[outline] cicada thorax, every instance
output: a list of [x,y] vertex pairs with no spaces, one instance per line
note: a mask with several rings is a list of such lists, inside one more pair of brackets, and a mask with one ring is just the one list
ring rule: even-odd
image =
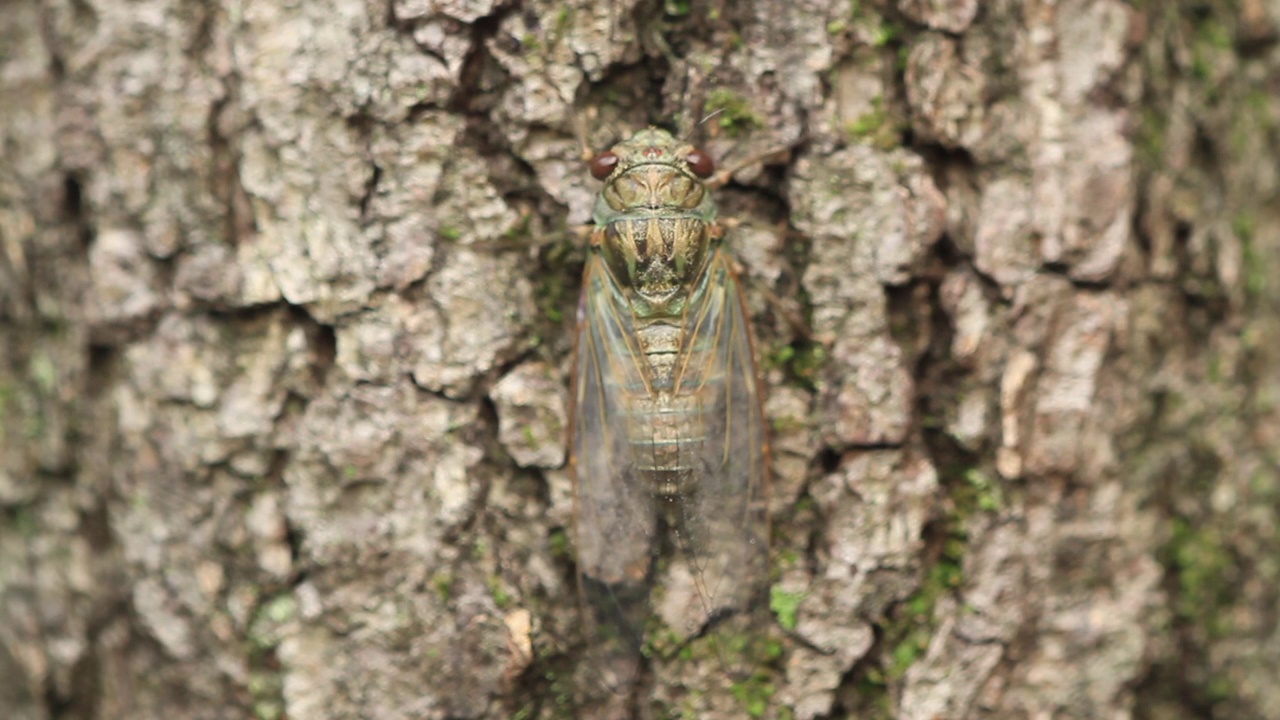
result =
[[711,251],[711,226],[705,221],[697,217],[648,216],[628,215],[608,223],[601,234],[601,250],[614,280],[627,291],[632,309],[638,319],[682,316],[687,300],[705,270]]

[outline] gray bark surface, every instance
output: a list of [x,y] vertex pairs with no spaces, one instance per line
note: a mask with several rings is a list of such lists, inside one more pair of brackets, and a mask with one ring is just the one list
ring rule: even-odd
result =
[[717,192],[747,289],[772,423],[774,627],[768,657],[750,678],[729,678],[698,648],[656,656],[642,716],[668,718],[991,718],[1280,719],[1280,75],[1280,3],[1274,0],[990,2],[401,0],[207,4],[177,0],[8,0],[0,33],[0,716],[14,720],[409,719],[618,717],[581,704],[570,485],[563,440],[584,224],[596,191],[574,130],[580,118],[596,150],[649,123],[696,132],[722,168],[780,149]]

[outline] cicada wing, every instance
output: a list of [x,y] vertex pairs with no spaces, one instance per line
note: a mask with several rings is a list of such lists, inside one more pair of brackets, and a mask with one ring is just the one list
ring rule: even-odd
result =
[[656,520],[652,494],[639,475],[628,438],[628,425],[634,397],[648,387],[647,366],[636,340],[629,309],[599,256],[591,253],[585,269],[573,377],[571,463],[574,479],[575,517],[579,584],[590,647],[587,658],[602,686],[616,693],[629,692],[640,670],[644,627],[649,616],[653,561],[659,547],[655,540]]
[[695,597],[685,604],[666,597],[664,609],[676,612],[683,604],[692,615],[684,620],[685,630],[698,632],[698,625],[733,616],[753,616],[759,619],[768,583],[768,453],[760,384],[755,365],[752,339],[741,288],[726,249],[719,247],[712,258],[703,292],[691,302],[676,382],[678,394],[696,393],[701,396],[704,441],[701,446],[701,475],[681,497],[677,547],[682,551]]

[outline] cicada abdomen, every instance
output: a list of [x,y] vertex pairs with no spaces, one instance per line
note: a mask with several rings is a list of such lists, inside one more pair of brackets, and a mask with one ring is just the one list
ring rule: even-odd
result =
[[715,171],[709,156],[662,130],[650,127],[592,159],[589,170],[605,184],[593,210],[594,232],[584,274],[573,375],[571,461],[575,482],[575,515],[579,581],[593,647],[588,656],[602,684],[617,693],[630,692],[641,669],[645,646],[688,642],[722,619],[759,609],[767,581],[767,446],[751,333],[737,276],[724,246],[708,181]]

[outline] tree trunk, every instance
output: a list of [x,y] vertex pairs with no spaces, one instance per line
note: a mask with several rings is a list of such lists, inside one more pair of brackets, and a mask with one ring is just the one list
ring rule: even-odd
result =
[[769,655],[749,677],[728,677],[697,651],[655,652],[636,718],[1280,718],[1280,163],[1280,4],[1274,0],[750,2],[475,0],[207,4],[182,0],[8,0],[0,39],[0,715],[11,720],[259,718],[525,718],[626,717],[584,705],[574,573],[572,495],[563,442],[578,285],[586,250],[578,232],[600,187],[585,170],[576,125],[596,150],[650,123],[689,132],[736,180],[717,193],[747,290],[772,426],[772,609]]

